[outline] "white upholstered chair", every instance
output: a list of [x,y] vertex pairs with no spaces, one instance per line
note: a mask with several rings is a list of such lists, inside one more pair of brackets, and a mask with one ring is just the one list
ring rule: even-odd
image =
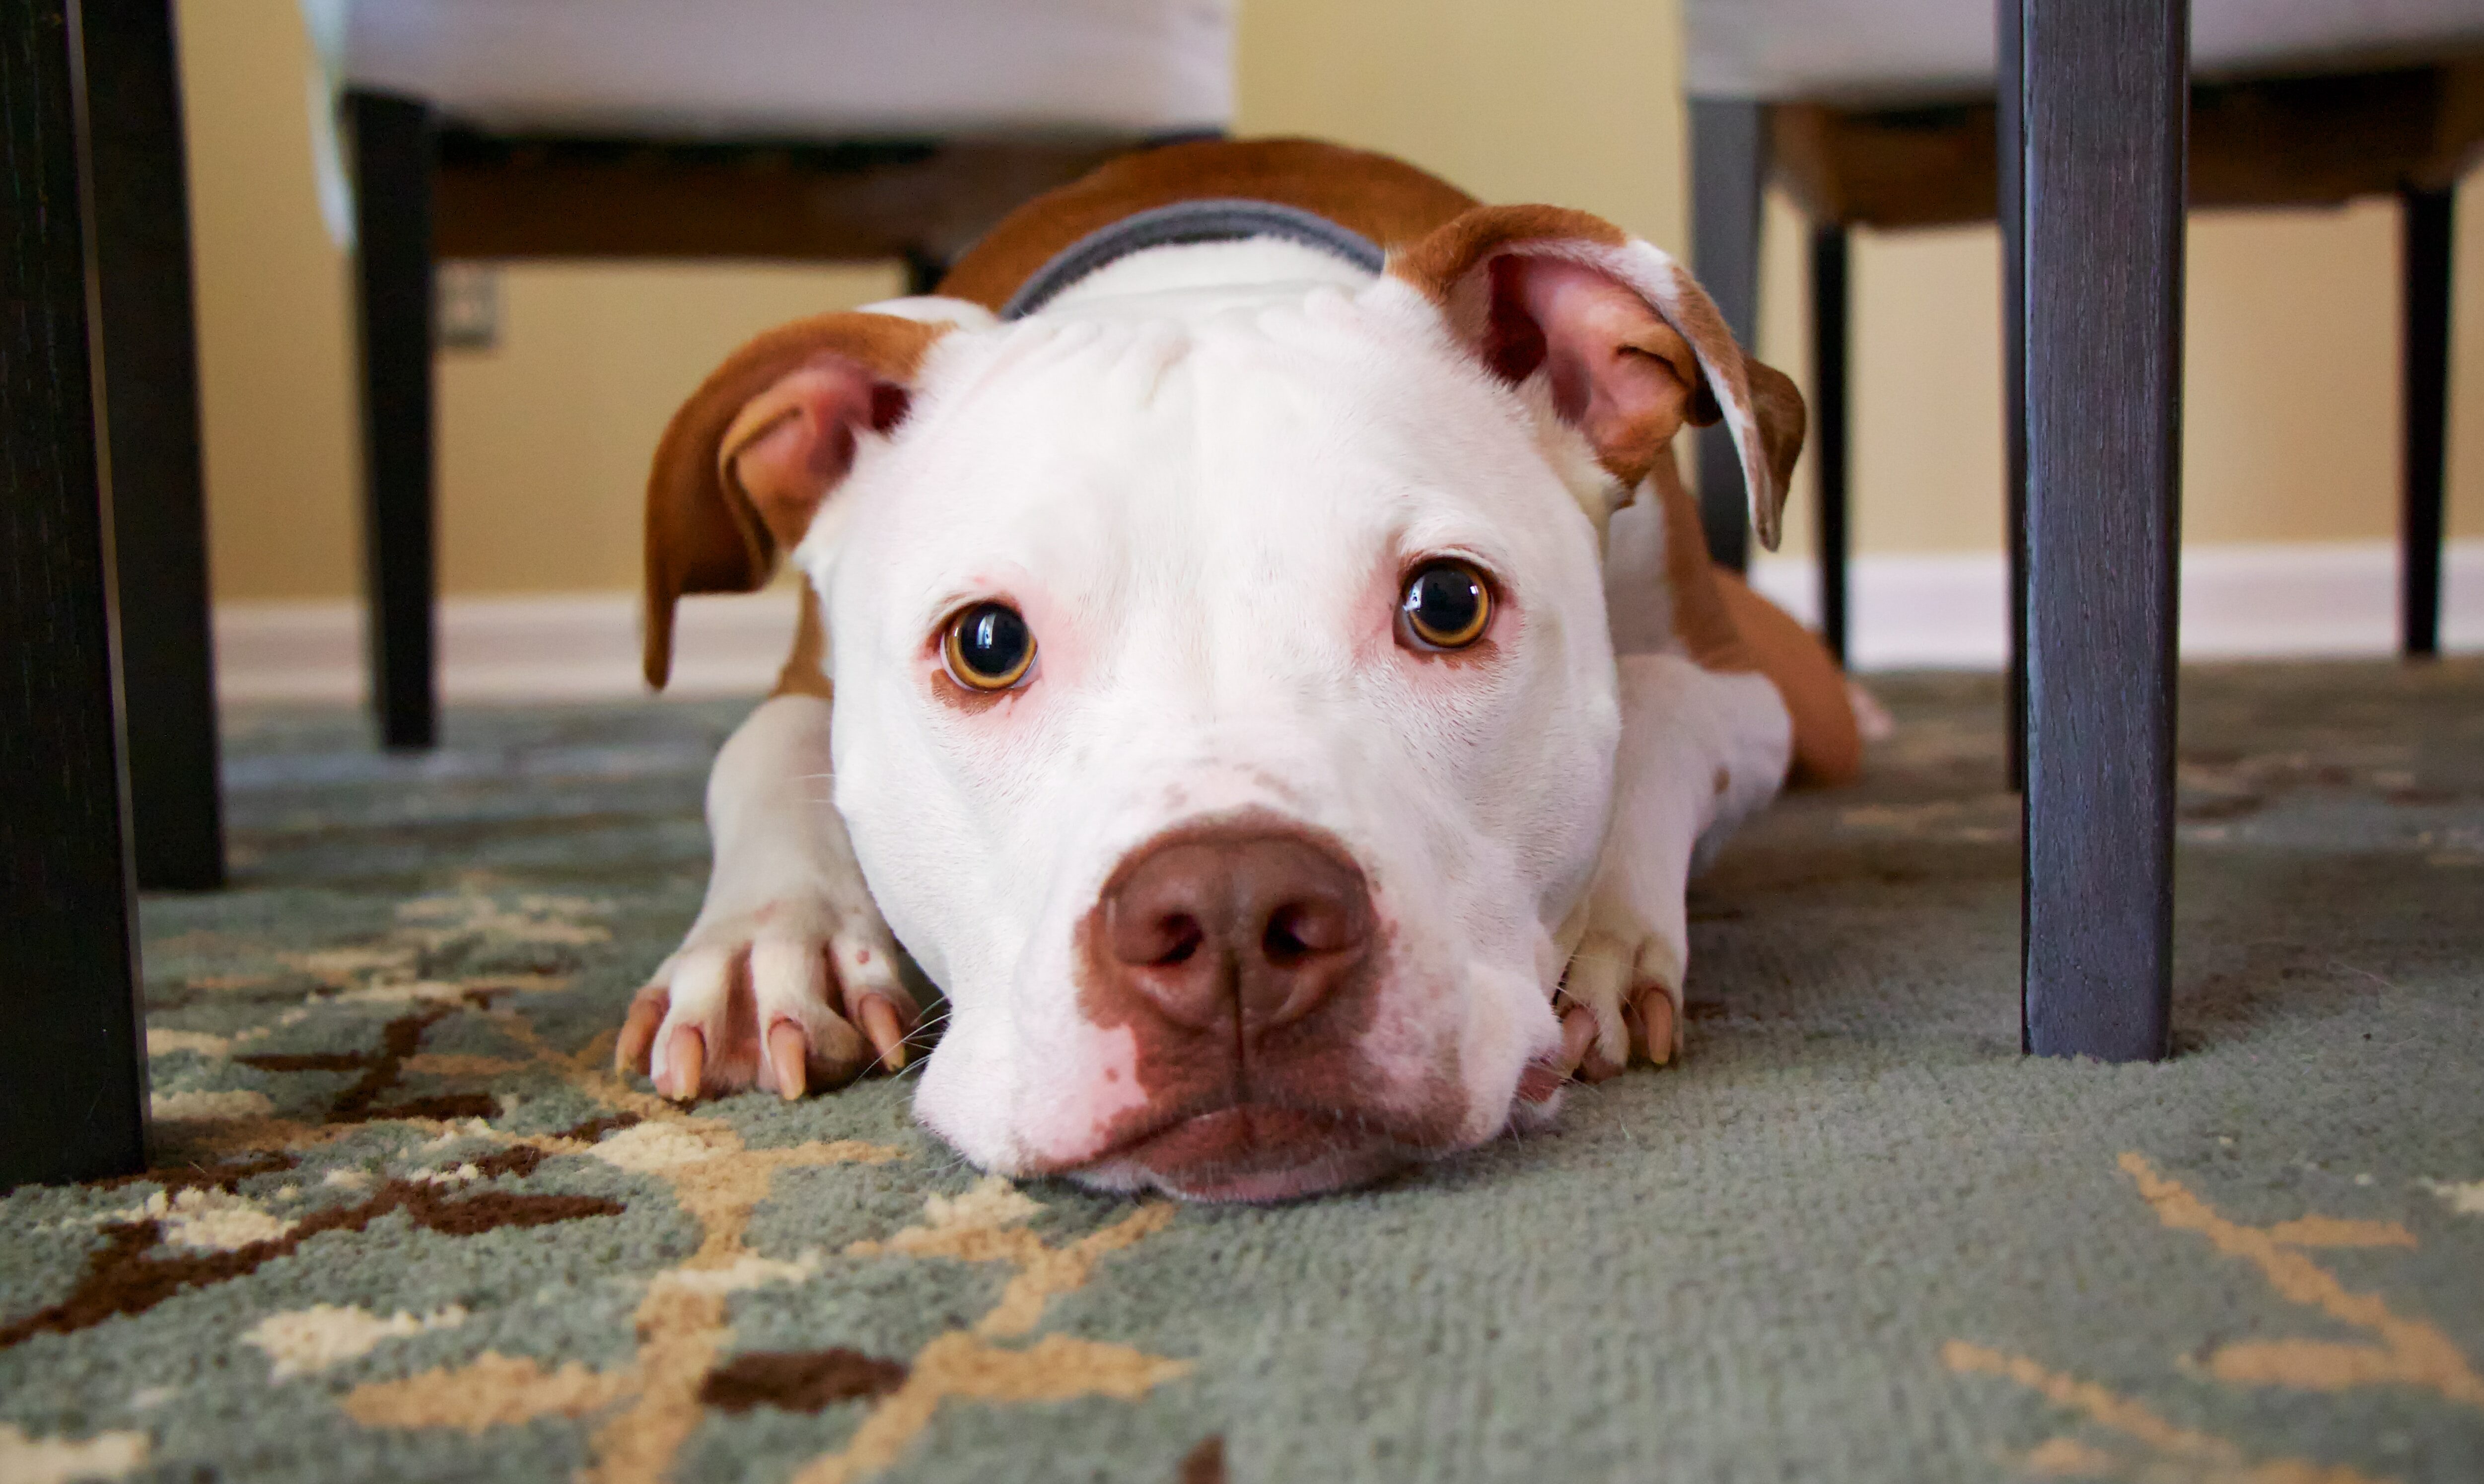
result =
[[360,267],[373,696],[384,740],[392,746],[428,746],[435,733],[430,359],[434,261],[452,258],[700,257],[904,261],[919,289],[1008,209],[1132,148],[1222,131],[1231,114],[1230,0],[305,0],[305,11],[338,93]]

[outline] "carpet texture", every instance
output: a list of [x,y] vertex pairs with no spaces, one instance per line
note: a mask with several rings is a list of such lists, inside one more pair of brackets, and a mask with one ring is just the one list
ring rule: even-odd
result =
[[0,1201],[0,1479],[791,1480],[2200,1479],[2292,1484],[2484,1478],[2484,663],[2434,665],[2257,667],[2186,677],[2176,1057],[2126,1068],[2023,1060],[2016,1039],[2015,800],[1999,789],[1998,694],[1988,678],[1899,677],[1879,686],[1902,724],[1858,789],[1784,802],[1697,887],[1688,1062],[1575,1093],[1557,1127],[1358,1193],[1265,1210],[1182,1207],[982,1178],[909,1123],[904,1079],[787,1104],[757,1094],[678,1111],[607,1069],[626,997],[692,917],[705,875],[701,775],[740,708],[666,705],[455,713],[436,756],[375,757],[353,715],[251,714],[229,740],[235,889],[145,904],[157,1171],[131,1180],[17,1191]]

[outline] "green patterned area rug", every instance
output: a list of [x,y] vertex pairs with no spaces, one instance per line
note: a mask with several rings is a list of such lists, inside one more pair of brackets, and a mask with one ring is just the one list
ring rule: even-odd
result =
[[1897,677],[1878,687],[1903,723],[1858,790],[1788,800],[1698,887],[1688,1062],[1577,1093],[1558,1127],[1356,1194],[1266,1210],[1181,1207],[981,1178],[910,1124],[902,1078],[788,1105],[758,1094],[679,1111],[607,1070],[626,997],[693,915],[705,870],[700,780],[739,708],[654,705],[455,713],[436,756],[380,758],[350,715],[244,714],[229,742],[236,888],[145,905],[157,1170],[131,1180],[17,1191],[0,1201],[0,1479],[923,1480],[2203,1479],[2278,1484],[2484,1478],[2484,663],[2346,665],[2213,670],[2186,680],[2177,1056],[2153,1067],[2028,1062],[2016,1053],[2014,800],[1998,790],[1997,689],[1988,679]]

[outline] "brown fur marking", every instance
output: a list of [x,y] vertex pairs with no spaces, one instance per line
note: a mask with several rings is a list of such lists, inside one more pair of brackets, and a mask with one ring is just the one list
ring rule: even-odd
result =
[[1665,580],[1673,610],[1674,634],[1695,664],[1714,673],[1742,673],[1760,668],[1719,590],[1718,569],[1709,556],[1704,527],[1696,502],[1668,460],[1656,468],[1653,480],[1661,517]]
[[1403,252],[1391,254],[1387,272],[1418,287],[1437,302],[1447,306],[1457,288],[1490,256],[1526,242],[1576,240],[1612,249],[1626,246],[1630,239],[1620,228],[1590,213],[1568,208],[1532,204],[1478,206],[1462,214]]
[[997,310],[1025,281],[1059,253],[1093,231],[1143,210],[1192,200],[1243,199],[1274,202],[1315,213],[1365,236],[1386,251],[1414,242],[1477,203],[1472,198],[1435,176],[1389,156],[1305,139],[1281,138],[1235,142],[1206,141],[1163,147],[1114,160],[1078,181],[1040,196],[1008,216],[956,263],[938,287],[939,293],[979,303]]
[[770,696],[804,694],[831,700],[834,691],[826,674],[826,634],[824,618],[816,588],[805,580],[800,588],[800,608],[791,652]]
[[1757,421],[1764,453],[1775,489],[1775,499],[1781,508],[1807,435],[1807,409],[1800,390],[1786,374],[1743,352],[1742,364],[1754,418]]
[[[1742,378],[1743,385],[1726,390],[1742,398],[1757,422],[1765,411],[1747,378],[1749,365],[1758,364],[1739,345],[1715,306],[1684,269],[1677,263],[1671,268],[1674,283],[1667,316],[1695,345],[1703,347],[1727,383]],[[1776,550],[1781,536],[1781,514],[1787,488],[1774,458],[1782,438],[1772,442],[1764,423],[1753,430],[1760,443],[1761,468],[1753,469],[1743,460],[1745,477],[1752,487],[1749,492],[1754,530],[1764,549]],[[1799,406],[1799,393],[1789,379],[1778,375],[1770,395],[1780,401],[1789,393]],[[1798,422],[1791,452],[1785,454],[1784,472],[1789,476],[1800,444]]]
[[1820,638],[1728,570],[1714,569],[1713,582],[1756,668],[1768,676],[1783,699],[1792,720],[1793,743],[1787,782],[1799,785],[1829,786],[1851,782],[1861,773],[1862,741],[1844,675]]

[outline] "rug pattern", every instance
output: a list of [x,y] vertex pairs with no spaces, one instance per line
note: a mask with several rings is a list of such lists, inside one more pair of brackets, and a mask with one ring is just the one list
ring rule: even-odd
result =
[[0,1479],[910,1479],[2111,1478],[2327,1484],[2484,1477],[2484,663],[2310,666],[2200,672],[2186,682],[2177,1057],[2157,1067],[2028,1063],[2015,1052],[2015,799],[2001,790],[1990,682],[1916,676],[1883,688],[1904,724],[1856,791],[1789,799],[1696,889],[1688,1059],[1575,1094],[1558,1127],[1347,1196],[1264,1210],[1185,1207],[981,1176],[910,1123],[903,1077],[789,1104],[755,1093],[682,1110],[608,1068],[621,1006],[694,913],[706,867],[699,783],[737,708],[656,705],[460,714],[431,758],[373,756],[352,716],[265,712],[239,718],[229,742],[236,889],[148,901],[144,922],[158,1167],[146,1175],[0,1198]]

